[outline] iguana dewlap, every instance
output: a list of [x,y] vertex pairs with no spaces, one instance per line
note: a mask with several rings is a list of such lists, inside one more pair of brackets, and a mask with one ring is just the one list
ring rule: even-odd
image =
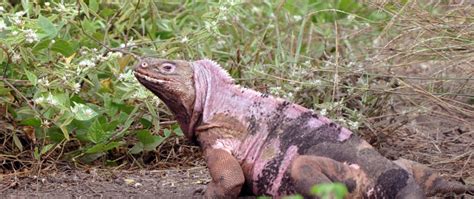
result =
[[143,58],[135,68],[135,75],[142,84],[160,98],[172,111],[186,136],[200,145],[204,151],[212,179],[206,191],[206,196],[215,198],[237,197],[244,187],[249,188],[254,195],[280,196],[297,193],[309,196],[310,189],[314,184],[330,182],[342,182],[347,186],[350,193],[349,198],[423,198],[427,195],[449,192],[459,193],[474,191],[474,187],[468,187],[457,183],[445,181],[420,164],[406,160],[393,162],[380,155],[374,148],[347,129],[338,125],[306,108],[290,102],[235,85],[229,75],[214,62],[209,60],[201,60],[192,62],[176,60],[167,60],[151,58]]

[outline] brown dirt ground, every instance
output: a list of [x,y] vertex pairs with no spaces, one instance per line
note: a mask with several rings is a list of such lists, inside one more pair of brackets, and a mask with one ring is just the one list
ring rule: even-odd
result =
[[200,198],[205,187],[205,183],[209,182],[209,176],[206,167],[197,167],[192,169],[180,170],[137,170],[133,171],[102,169],[101,170],[93,169],[85,170],[66,168],[38,176],[33,175],[29,175],[18,177],[11,175],[1,177],[0,190],[1,198],[107,198]]

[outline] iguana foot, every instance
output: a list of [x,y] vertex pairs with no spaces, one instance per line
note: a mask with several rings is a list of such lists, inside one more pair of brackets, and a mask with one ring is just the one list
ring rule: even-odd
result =
[[339,162],[329,158],[316,156],[305,155],[301,155],[293,161],[290,171],[291,177],[295,185],[295,188],[298,193],[302,193],[306,197],[310,197],[310,191],[312,186],[322,183],[339,182],[344,183],[350,192],[350,196],[362,196],[361,194],[367,183],[370,183],[364,172],[356,165],[351,165]]
[[393,162],[401,167],[406,170],[412,175],[414,176],[416,182],[422,187],[424,191],[427,196],[433,196],[437,194],[452,193],[460,194],[465,193],[472,195],[474,194],[474,186],[470,185],[465,185],[459,182],[449,181],[443,178],[432,170],[426,166],[416,162],[404,159],[399,159]]

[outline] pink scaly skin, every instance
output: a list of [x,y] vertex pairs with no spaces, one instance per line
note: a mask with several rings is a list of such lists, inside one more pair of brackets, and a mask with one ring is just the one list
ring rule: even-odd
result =
[[451,192],[460,193],[474,190],[473,188],[458,183],[445,181],[425,167],[415,162],[400,160],[393,162],[382,156],[366,142],[354,135],[347,129],[338,125],[306,108],[290,102],[235,85],[229,75],[213,61],[203,60],[192,62],[177,60],[168,60],[149,58],[143,58],[135,68],[135,75],[142,84],[160,98],[172,111],[186,136],[191,140],[196,142],[202,147],[212,179],[204,196],[211,198],[234,198],[243,192],[278,197],[285,195],[299,193],[305,196],[310,196],[309,191],[314,184],[332,182],[342,182],[349,188],[349,198],[422,198],[428,195]]

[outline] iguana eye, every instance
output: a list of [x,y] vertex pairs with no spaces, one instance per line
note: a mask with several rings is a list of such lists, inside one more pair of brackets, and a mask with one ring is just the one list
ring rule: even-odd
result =
[[142,68],[144,68],[148,67],[148,63],[146,62],[142,62],[141,65]]
[[161,70],[164,72],[169,73],[174,72],[175,68],[175,65],[170,63],[165,63],[161,65]]

